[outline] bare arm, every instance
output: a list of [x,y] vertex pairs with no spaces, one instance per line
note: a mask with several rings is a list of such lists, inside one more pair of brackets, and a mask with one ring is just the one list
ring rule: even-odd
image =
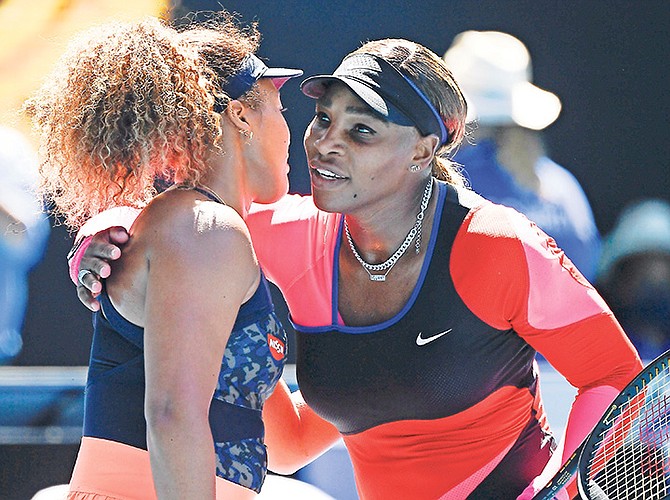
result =
[[259,271],[252,253],[250,242],[242,230],[233,223],[224,228],[218,227],[211,230],[196,231],[197,224],[188,225],[188,221],[172,224],[157,233],[151,252],[145,309],[145,363],[146,383],[145,414],[147,422],[147,440],[155,486],[159,499],[214,499],[216,462],[212,436],[209,424],[209,407],[218,379],[225,347],[240,306],[254,290],[259,278]]
[[279,474],[292,474],[300,468],[314,460],[335,444],[340,437],[339,431],[331,424],[320,417],[307,405],[299,392],[291,394],[286,384],[282,381],[278,385],[269,399],[265,403],[263,414],[266,431],[266,443],[268,450],[269,469]]

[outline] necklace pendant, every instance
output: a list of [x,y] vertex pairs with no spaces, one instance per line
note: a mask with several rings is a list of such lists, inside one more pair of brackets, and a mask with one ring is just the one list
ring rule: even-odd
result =
[[[370,280],[374,282],[385,282],[388,274],[409,247],[412,241],[416,238],[416,254],[420,253],[421,244],[422,226],[425,212],[431,198],[433,181],[431,177],[426,185],[420,207],[420,211],[417,215],[415,224],[411,229],[398,249],[384,262],[380,264],[370,264],[363,260],[363,259],[356,249],[350,234],[346,218],[347,217],[343,217],[343,221],[344,231],[352,254],[368,274]],[[384,274],[371,274],[379,271],[384,272]]]

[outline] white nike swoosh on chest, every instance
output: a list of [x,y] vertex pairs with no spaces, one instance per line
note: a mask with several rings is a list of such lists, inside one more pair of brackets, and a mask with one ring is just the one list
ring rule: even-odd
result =
[[432,336],[425,338],[424,339],[421,335],[422,332],[419,333],[416,339],[416,343],[418,346],[422,346],[427,344],[451,332],[452,328]]

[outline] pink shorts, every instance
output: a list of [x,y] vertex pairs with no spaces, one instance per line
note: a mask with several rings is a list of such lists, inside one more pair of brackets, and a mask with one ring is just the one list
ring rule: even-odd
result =
[[[68,496],[68,500],[157,500],[153,482],[148,451],[112,441],[89,437],[83,437],[71,479]],[[217,500],[228,499],[253,499],[257,494],[253,491],[218,477],[216,477]]]

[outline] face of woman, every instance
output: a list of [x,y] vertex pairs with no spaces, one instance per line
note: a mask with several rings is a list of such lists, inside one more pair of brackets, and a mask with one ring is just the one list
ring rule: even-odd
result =
[[316,113],[305,134],[304,143],[310,172],[312,191],[315,203],[320,209],[331,212],[350,213],[370,207],[374,210],[383,208],[395,196],[401,196],[406,185],[408,168],[411,164],[419,134],[414,127],[401,126],[385,121],[343,84],[335,83],[329,87],[324,95],[316,101]]
[[258,83],[262,99],[261,103],[252,111],[250,119],[254,120],[253,126],[254,134],[246,148],[250,167],[248,175],[255,194],[254,201],[261,203],[269,203],[277,200],[288,192],[288,156],[290,141],[289,129],[284,117],[280,94],[271,79],[263,78]]

